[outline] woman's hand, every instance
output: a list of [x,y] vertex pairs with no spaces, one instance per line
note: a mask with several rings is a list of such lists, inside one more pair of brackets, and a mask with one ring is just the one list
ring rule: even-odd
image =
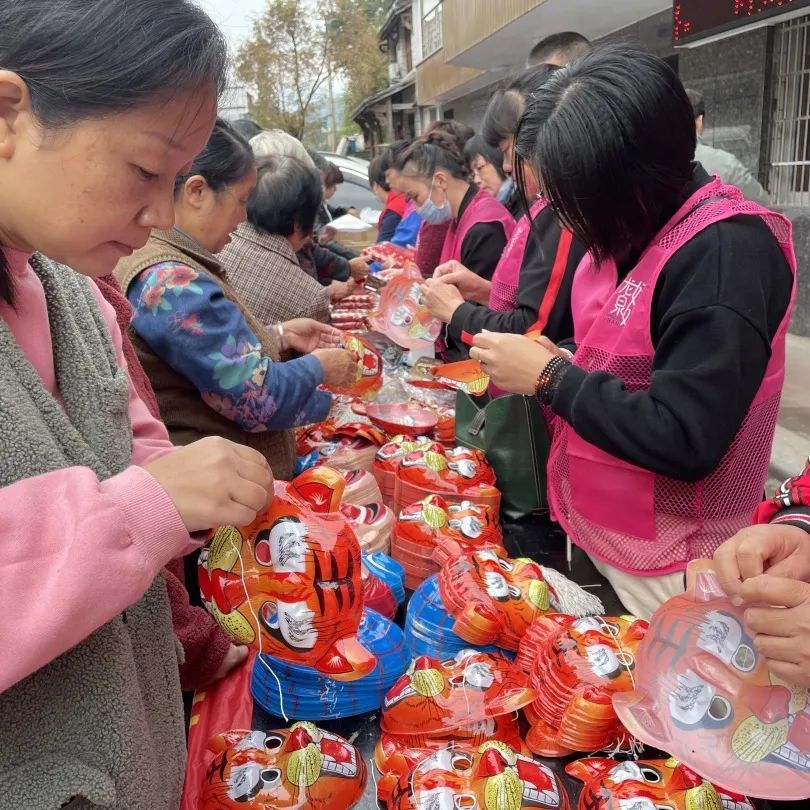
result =
[[358,367],[358,359],[350,352],[344,349],[333,349],[317,349],[311,354],[320,360],[324,373],[323,384],[336,388],[348,388],[357,380]]
[[370,260],[362,257],[357,257],[349,260],[349,266],[352,278],[359,281],[363,280],[369,275],[370,269]]
[[335,239],[337,235],[335,229],[330,226],[324,226],[321,230],[318,236],[318,241],[321,246],[324,246]]
[[765,574],[745,580],[740,587],[739,596],[743,603],[757,605],[745,611],[745,625],[753,635],[755,648],[763,656],[770,671],[783,680],[804,687],[810,687],[810,584],[797,580]]
[[456,260],[452,260],[438,266],[433,273],[433,279],[439,279],[443,282],[456,287],[464,300],[475,302],[485,306],[488,304],[491,287],[491,283],[477,275]]
[[328,288],[330,297],[330,302],[335,303],[340,301],[352,294],[356,289],[356,284],[352,281],[332,281]]
[[449,323],[457,308],[464,303],[464,299],[458,289],[451,284],[433,279],[428,279],[423,283],[424,300],[425,306],[430,313],[445,323]]
[[771,576],[810,582],[810,534],[798,527],[784,524],[764,524],[745,528],[718,548],[714,555],[714,568],[722,588],[735,604],[742,604],[742,586],[748,580],[766,573]]
[[302,354],[307,354],[319,348],[339,347],[342,335],[338,329],[309,318],[299,318],[282,323],[283,339],[283,349],[292,349]]
[[264,456],[251,448],[217,437],[207,437],[184,447],[180,447],[145,466],[173,502],[189,533],[226,525],[248,525],[268,503],[273,484],[273,475]]
[[547,346],[521,335],[494,333],[485,330],[474,336],[470,357],[478,361],[495,385],[506,391],[529,396],[535,393],[538,375],[555,355]]
[[222,662],[212,678],[211,683],[215,683],[223,678],[247,659],[248,655],[248,647],[231,644]]

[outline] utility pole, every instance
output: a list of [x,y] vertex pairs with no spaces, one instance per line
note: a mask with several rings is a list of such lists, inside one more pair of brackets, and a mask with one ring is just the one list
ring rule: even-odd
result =
[[337,148],[337,129],[336,112],[333,83],[333,75],[331,53],[331,43],[329,29],[330,21],[325,21],[325,31],[327,83],[328,89],[329,115],[329,151],[335,153]]

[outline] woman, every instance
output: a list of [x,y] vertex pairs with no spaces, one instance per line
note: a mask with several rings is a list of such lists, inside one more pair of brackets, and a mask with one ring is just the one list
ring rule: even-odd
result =
[[[441,262],[458,261],[482,279],[490,279],[514,228],[514,221],[506,208],[486,192],[476,189],[469,181],[463,158],[455,139],[437,129],[413,144],[399,158],[399,185],[416,204],[417,210],[424,221],[435,225],[451,222],[442,249]],[[445,352],[446,359],[459,359],[466,356],[466,351],[460,343],[450,337]]]
[[370,189],[380,202],[383,207],[378,220],[378,229],[377,242],[388,242],[392,241],[395,231],[404,217],[406,205],[406,197],[404,193],[393,191],[386,179],[386,160],[384,155],[379,155],[370,162],[368,172]]
[[690,558],[709,556],[731,534],[746,525],[763,492],[784,373],[784,343],[791,309],[796,267],[789,220],[742,199],[739,191],[714,180],[693,162],[695,134],[690,104],[677,75],[661,60],[633,47],[613,45],[594,50],[552,77],[533,96],[517,144],[518,153],[530,153],[548,204],[591,252],[577,271],[573,293],[575,352],[572,359],[546,339],[538,343],[513,335],[478,334],[472,352],[502,389],[538,397],[559,416],[549,463],[549,494],[553,510],[572,541],[585,550],[614,587],[628,611],[644,616],[683,588],[683,571]]
[[329,323],[330,288],[322,286],[301,268],[296,253],[312,235],[316,214],[321,204],[321,183],[316,171],[307,167],[295,158],[279,157],[260,158],[258,169],[258,181],[247,205],[247,221],[239,225],[229,245],[217,257],[228,270],[228,276],[237,293],[254,316],[264,324],[271,324],[307,316],[323,323]]
[[507,176],[503,169],[503,154],[499,149],[488,144],[481,135],[477,134],[467,142],[464,148],[464,156],[474,183],[480,189],[486,191],[507,207],[516,219],[519,215],[519,205],[517,199],[512,195],[514,184],[511,177]]
[[185,768],[185,740],[176,651],[162,567],[197,545],[189,535],[222,524],[250,522],[265,505],[273,477],[259,452],[216,438],[176,449],[130,385],[114,312],[88,278],[107,274],[118,259],[144,244],[151,229],[172,227],[172,181],[204,146],[216,116],[217,93],[226,82],[226,46],[218,29],[194,3],[179,0],[0,0],[0,296],[0,536],[3,548],[0,603],[0,788],[4,807],[108,807],[117,810],[173,810],[178,806]]
[[[515,229],[490,281],[483,279],[466,269],[462,264],[451,262],[438,268],[433,276],[441,282],[429,283],[426,292],[426,305],[430,311],[448,325],[448,333],[457,341],[485,330],[521,334],[531,330],[543,331],[553,342],[572,339],[571,288],[575,271],[585,252],[583,245],[561,226],[554,212],[539,195],[539,184],[533,169],[525,160],[518,160],[516,173],[521,175],[523,191],[531,204],[527,211],[523,196],[516,192],[521,208]],[[525,71],[492,99],[482,124],[482,132],[488,139],[489,148],[503,148],[502,161],[514,165],[514,139],[524,112],[527,94],[543,85],[555,69],[543,65]]]
[[[157,396],[163,419],[175,444],[185,444],[204,436],[219,435],[261,451],[279,478],[290,478],[295,465],[295,441],[290,428],[324,419],[331,405],[331,395],[316,389],[323,382],[337,384],[350,378],[354,363],[346,350],[320,347],[338,344],[338,331],[304,318],[266,327],[245,307],[215,254],[224,249],[237,225],[244,221],[257,174],[250,146],[225,122],[219,119],[204,150],[196,157],[189,171],[176,177],[174,201],[175,228],[153,232],[146,246],[119,261],[115,273],[133,308],[133,342]],[[291,349],[309,354],[280,364],[280,352]]]
[[[333,303],[339,301],[353,293],[357,289],[352,278],[361,278],[368,274],[368,265],[361,257],[349,258],[345,253],[345,249],[338,253],[309,239],[297,253],[299,262],[306,272],[329,289],[330,299]],[[250,140],[250,145],[256,158],[271,157],[292,157],[315,171],[316,166],[306,147],[294,137],[281,130],[268,130]],[[329,238],[334,237],[333,231]]]
[[[392,244],[402,247],[413,248],[418,244],[420,229],[423,223],[412,201],[406,199],[402,218],[396,227],[390,240]],[[379,157],[378,182],[382,182],[394,192],[400,192],[396,182],[398,175],[396,168],[398,158],[410,145],[412,141],[400,140],[393,143],[384,150]]]

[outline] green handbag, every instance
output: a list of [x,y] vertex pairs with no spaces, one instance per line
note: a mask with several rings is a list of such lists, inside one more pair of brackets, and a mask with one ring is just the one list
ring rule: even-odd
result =
[[502,491],[501,516],[507,520],[517,520],[538,511],[547,510],[546,470],[550,447],[550,441],[545,419],[535,398],[512,394],[503,395],[493,399],[488,395],[473,397],[462,391],[458,391],[456,402],[456,440],[462,445],[482,451],[496,473],[498,488]]

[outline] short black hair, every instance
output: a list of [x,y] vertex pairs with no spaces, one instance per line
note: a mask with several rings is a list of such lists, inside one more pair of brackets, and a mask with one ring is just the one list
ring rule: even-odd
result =
[[391,190],[386,178],[386,172],[390,169],[396,169],[399,158],[410,146],[412,141],[404,139],[394,141],[390,144],[375,158],[370,163],[368,172],[370,188],[376,183],[387,192]]
[[705,99],[702,93],[692,89],[686,89],[686,92],[693,110],[693,116],[695,120],[703,116],[705,120],[706,107],[705,104]]
[[489,146],[496,148],[503,139],[514,136],[517,131],[520,120],[525,110],[526,97],[543,85],[550,75],[559,68],[555,66],[543,64],[525,69],[506,82],[503,88],[496,91],[490,101],[481,124],[480,135]]
[[464,145],[464,157],[472,174],[474,160],[479,156],[483,158],[488,163],[493,165],[501,179],[505,181],[506,175],[503,169],[503,152],[498,148],[492,146],[486,142],[480,134],[476,134]]
[[590,40],[578,33],[569,31],[556,33],[548,36],[539,41],[533,48],[526,63],[530,66],[547,63],[553,57],[558,56],[562,62],[566,64],[589,50],[591,46]]
[[370,161],[368,171],[369,185],[371,189],[376,185],[380,186],[384,191],[388,192],[391,190],[385,176],[385,171],[383,157],[382,153],[375,157]]
[[241,118],[232,122],[233,129],[243,138],[247,141],[249,141],[264,130],[254,121],[248,118]]
[[312,233],[317,213],[323,200],[320,174],[296,158],[288,157],[269,156],[261,159],[257,164],[258,175],[256,187],[250,198],[247,209],[247,220],[256,227],[272,234],[287,237],[293,234],[296,224],[306,234]]
[[[33,113],[46,130],[65,128],[84,120],[125,111],[141,104],[165,100],[181,92],[210,85],[220,94],[226,83],[228,63],[227,48],[223,34],[200,7],[188,0],[0,0],[0,67],[18,74],[27,84]],[[0,249],[0,298],[10,302],[13,296],[4,252]]]
[[327,165],[325,170],[323,170],[322,181],[324,187],[336,186],[344,182],[344,177],[342,172],[339,167],[330,161],[326,161]]
[[[681,82],[668,63],[635,46],[618,43],[600,46],[556,73],[530,97],[517,137],[516,154],[531,161],[540,181],[541,190],[562,223],[600,260],[623,257],[630,248],[646,246],[655,234],[665,210],[682,203],[687,185],[693,177],[692,163],[697,141],[691,105]],[[519,175],[517,184],[525,191]]]
[[437,128],[415,141],[403,152],[398,156],[396,168],[405,175],[418,176],[427,179],[431,178],[437,170],[443,170],[455,178],[469,180],[469,172],[462,152],[464,144],[460,144],[453,134]]
[[219,192],[243,179],[255,166],[255,158],[248,142],[238,134],[232,125],[223,119],[218,118],[207,144],[194,160],[189,171],[175,178],[175,195],[178,194],[189,178],[198,175],[203,177],[212,190]]

